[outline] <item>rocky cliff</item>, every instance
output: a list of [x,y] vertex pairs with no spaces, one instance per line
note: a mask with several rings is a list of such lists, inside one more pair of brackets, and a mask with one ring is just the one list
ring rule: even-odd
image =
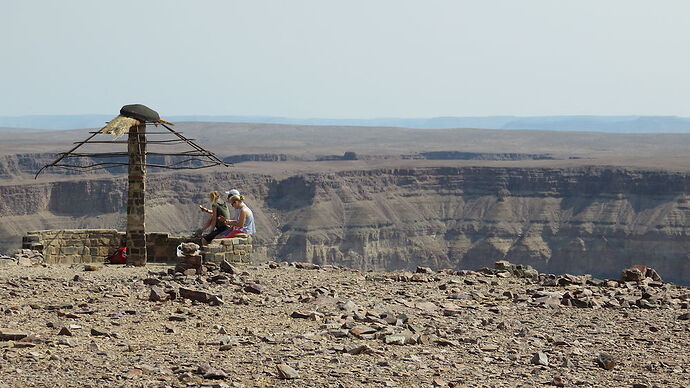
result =
[[[529,264],[545,272],[592,273],[596,276],[617,277],[621,269],[632,264],[643,264],[656,268],[666,280],[687,284],[690,277],[690,195],[690,181],[686,173],[599,167],[559,169],[541,168],[454,167],[360,169],[276,176],[265,174],[215,172],[208,174],[151,174],[148,181],[148,226],[151,231],[191,232],[204,221],[196,205],[206,203],[207,190],[236,187],[246,192],[247,202],[255,211],[259,232],[256,241],[265,254],[284,260],[310,261],[321,264],[343,264],[363,269],[384,269],[411,268],[420,265],[442,268],[479,268],[500,259]],[[0,231],[2,250],[18,246],[23,233],[33,229],[91,227],[124,227],[125,179],[121,177],[85,178],[79,180],[0,185]]]
[[[658,269],[669,279],[685,283],[690,276],[690,243],[687,220],[690,213],[687,174],[598,168],[564,170],[519,168],[509,169],[480,167],[397,170],[353,171],[330,175],[303,177],[303,190],[295,190],[303,206],[287,210],[285,224],[279,238],[279,256],[292,259],[304,258],[317,263],[342,263],[364,269],[411,268],[416,265],[426,265],[438,268],[478,268],[501,258],[532,265],[544,271],[581,273],[588,272],[601,276],[618,276],[620,269],[635,263],[643,263]],[[315,193],[311,202],[303,199],[308,192]]]

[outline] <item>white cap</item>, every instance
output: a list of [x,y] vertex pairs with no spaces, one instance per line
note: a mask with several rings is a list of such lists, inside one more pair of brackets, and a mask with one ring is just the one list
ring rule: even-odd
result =
[[235,196],[235,195],[239,196],[240,194],[240,192],[239,191],[235,189],[230,189],[232,190],[226,191],[224,192],[230,196]]

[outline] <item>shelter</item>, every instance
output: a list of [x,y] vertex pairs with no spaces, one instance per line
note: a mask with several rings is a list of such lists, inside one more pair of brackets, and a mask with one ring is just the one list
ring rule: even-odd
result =
[[[147,167],[166,169],[193,169],[206,168],[221,165],[225,166],[229,165],[194,142],[170,127],[175,125],[160,118],[157,112],[141,104],[124,105],[120,110],[120,114],[99,130],[92,132],[86,140],[75,143],[75,147],[66,152],[58,153],[59,157],[54,161],[42,167],[36,174],[35,179],[44,169],[54,167],[75,170],[109,169],[127,166],[128,183],[126,241],[128,254],[128,262],[134,265],[143,266],[147,262],[145,219],[145,179]],[[95,145],[127,144],[127,151],[100,150],[96,152],[78,152],[77,150],[90,144]],[[165,149],[180,144],[188,145],[190,149],[180,152],[172,152]],[[147,126],[162,127],[168,131],[147,132]],[[93,140],[99,135],[110,135],[109,140]],[[150,164],[147,160],[147,155],[154,156],[159,160]],[[154,140],[148,140],[146,135],[163,136]],[[127,140],[116,140],[125,133],[129,134]],[[163,148],[162,152],[158,150],[152,150],[152,147]]]

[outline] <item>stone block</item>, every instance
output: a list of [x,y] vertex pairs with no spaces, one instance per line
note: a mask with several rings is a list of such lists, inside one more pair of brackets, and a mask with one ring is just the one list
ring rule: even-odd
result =
[[22,242],[25,243],[39,242],[40,241],[40,237],[37,235],[27,235],[22,237]]
[[214,253],[221,252],[225,252],[225,247],[218,245],[212,244],[214,245],[209,245],[203,248],[204,252]]
[[184,263],[195,266],[199,267],[202,263],[202,256],[184,256],[182,257],[178,257],[178,262]]
[[203,248],[203,254],[206,261],[213,262],[220,262],[224,260],[234,263],[246,263],[250,262],[250,253],[252,248],[251,244],[247,243],[248,239],[246,238],[230,238],[226,239],[219,239]]
[[75,255],[79,253],[78,248],[74,247],[62,247],[59,253],[63,255]]
[[243,257],[240,255],[239,255],[232,253],[226,253],[224,257],[228,262],[234,263],[239,262],[243,262]]
[[118,234],[117,230],[111,229],[95,229],[91,230],[88,230],[87,232],[90,238],[110,237]]
[[210,254],[204,256],[204,258],[206,262],[219,263],[224,259],[224,253],[208,253]]

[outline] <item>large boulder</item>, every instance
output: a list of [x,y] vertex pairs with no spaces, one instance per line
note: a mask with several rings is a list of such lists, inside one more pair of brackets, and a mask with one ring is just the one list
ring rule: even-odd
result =
[[660,281],[662,280],[660,276],[657,271],[652,268],[641,265],[633,265],[632,267],[626,268],[622,271],[621,278],[622,281],[642,281],[648,278],[652,279],[654,281]]
[[540,273],[532,267],[528,265],[516,264],[511,263],[505,260],[495,261],[494,268],[499,271],[506,271],[512,274],[513,276],[522,278],[537,279]]

